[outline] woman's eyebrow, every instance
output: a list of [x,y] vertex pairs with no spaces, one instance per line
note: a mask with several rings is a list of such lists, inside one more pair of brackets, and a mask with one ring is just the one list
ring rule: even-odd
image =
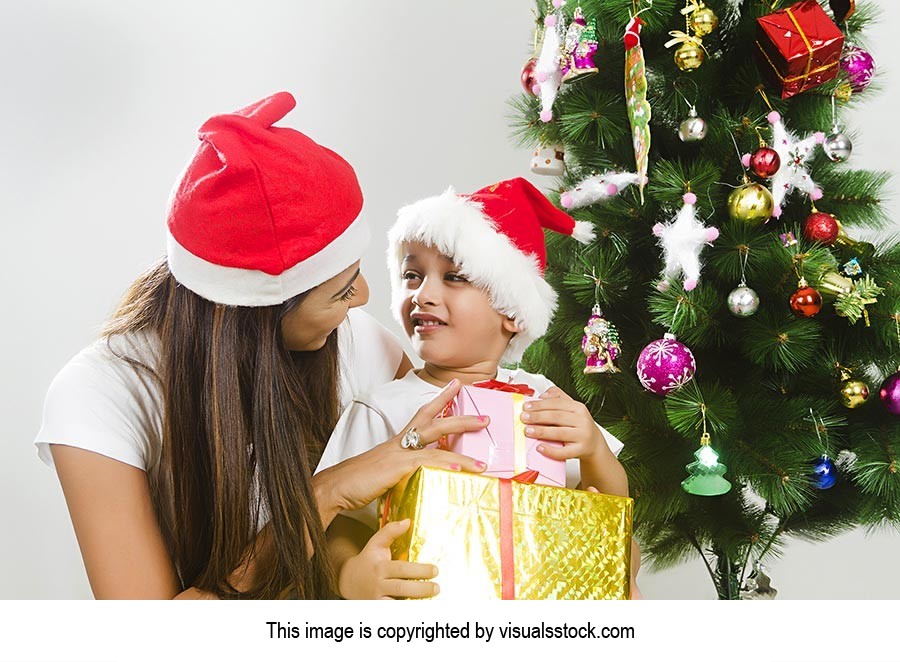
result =
[[345,293],[352,285],[358,277],[360,273],[360,269],[358,268],[348,283],[340,290],[332,296],[332,299],[336,299]]

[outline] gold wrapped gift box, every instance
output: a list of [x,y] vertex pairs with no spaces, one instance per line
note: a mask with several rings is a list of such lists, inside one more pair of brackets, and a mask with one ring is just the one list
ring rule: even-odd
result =
[[633,499],[436,469],[420,468],[388,493],[381,502],[381,523],[411,519],[409,531],[392,545],[393,559],[435,564],[439,568],[440,599],[625,599],[629,598]]

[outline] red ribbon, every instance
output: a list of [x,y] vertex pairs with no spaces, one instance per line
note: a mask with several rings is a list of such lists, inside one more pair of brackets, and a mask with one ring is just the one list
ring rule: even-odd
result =
[[515,600],[515,577],[513,531],[512,488],[512,481],[529,484],[533,484],[539,475],[538,471],[530,470],[521,473],[509,479],[499,479],[499,510],[501,577],[501,599],[506,600]]
[[497,380],[492,379],[473,383],[472,386],[505,392],[516,393],[522,394],[528,396],[534,396],[535,390],[526,384],[517,384],[501,382]]

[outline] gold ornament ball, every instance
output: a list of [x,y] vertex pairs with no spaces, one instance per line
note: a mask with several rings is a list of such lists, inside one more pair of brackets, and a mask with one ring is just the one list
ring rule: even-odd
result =
[[867,400],[869,396],[869,388],[864,382],[850,378],[842,383],[841,394],[842,403],[846,408],[854,409],[864,404]]
[[686,42],[681,45],[674,53],[674,60],[676,64],[681,71],[689,71],[697,69],[703,64],[705,57],[703,48],[692,43]]
[[711,34],[716,28],[718,24],[718,19],[713,10],[708,7],[704,7],[693,12],[691,20],[691,27],[698,37],[702,37]]
[[770,219],[774,210],[774,200],[770,191],[766,188],[757,183],[744,183],[731,193],[728,200],[729,213],[732,219],[755,225],[761,225]]

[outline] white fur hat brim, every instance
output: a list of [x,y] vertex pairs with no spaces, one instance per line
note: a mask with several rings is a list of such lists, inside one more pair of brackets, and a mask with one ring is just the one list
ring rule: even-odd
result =
[[424,199],[400,209],[395,223],[388,234],[388,266],[391,279],[392,300],[391,306],[394,317],[403,325],[401,309],[405,295],[400,272],[403,242],[417,242],[431,246],[452,259],[468,279],[487,293],[492,307],[497,311],[513,319],[522,330],[513,337],[501,359],[501,363],[510,364],[520,361],[527,347],[546,332],[556,308],[557,294],[543,278],[537,259],[520,251],[505,234],[498,231],[479,203],[458,195],[450,188],[442,194]]

